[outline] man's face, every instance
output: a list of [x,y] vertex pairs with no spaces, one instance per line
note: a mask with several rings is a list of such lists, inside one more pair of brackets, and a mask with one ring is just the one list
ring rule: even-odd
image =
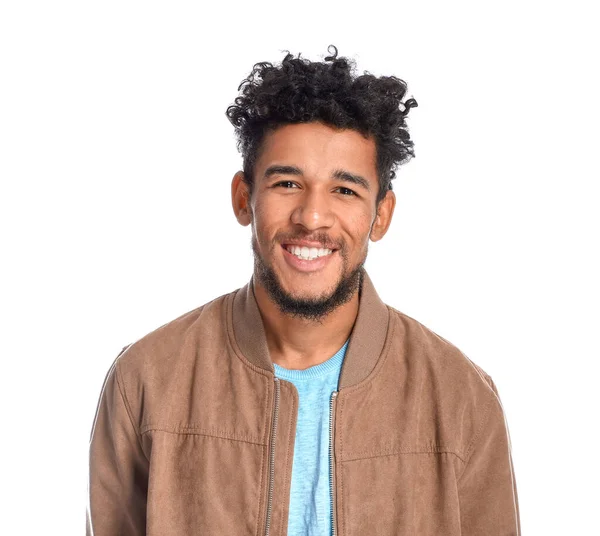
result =
[[[337,130],[320,123],[304,123],[283,126],[267,135],[255,167],[253,196],[247,208],[252,225],[252,247],[254,255],[254,280],[261,285],[283,313],[311,320],[319,320],[342,304],[348,302],[359,288],[361,269],[367,257],[369,239],[378,240],[385,234],[393,213],[394,197],[391,190],[380,206],[385,205],[378,218],[375,202],[378,191],[375,142],[352,130]],[[298,254],[308,254],[310,258],[299,258]]]

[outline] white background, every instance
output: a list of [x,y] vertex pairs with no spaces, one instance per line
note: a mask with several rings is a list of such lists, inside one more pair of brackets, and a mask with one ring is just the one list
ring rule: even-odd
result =
[[420,106],[411,110],[408,121],[417,157],[397,171],[395,216],[386,238],[370,247],[367,268],[382,299],[447,338],[491,375],[498,387],[509,424],[524,535],[600,535],[598,516],[598,323],[599,138],[598,21],[589,2],[372,2],[353,7],[347,2],[214,3],[209,9],[196,2],[71,1],[36,2],[4,1],[0,10],[0,176],[2,369],[0,394],[1,440],[2,534],[83,534],[89,435],[104,376],[119,350],[165,322],[248,282],[252,268],[250,228],[237,225],[230,203],[230,179],[241,166],[232,127],[223,113],[256,61],[281,61],[286,51],[322,61],[331,42],[361,70],[404,78]]

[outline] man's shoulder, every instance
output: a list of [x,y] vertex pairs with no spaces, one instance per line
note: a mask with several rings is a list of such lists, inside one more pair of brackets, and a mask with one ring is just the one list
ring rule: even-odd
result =
[[153,370],[172,367],[177,359],[194,354],[194,346],[201,342],[204,337],[213,339],[226,329],[225,308],[226,300],[240,289],[236,289],[213,299],[165,323],[151,331],[132,343],[124,347],[117,358],[117,364],[122,375],[126,376],[152,373]]
[[395,369],[402,395],[398,398],[402,404],[412,404],[420,408],[422,420],[418,428],[429,438],[433,437],[443,445],[449,448],[463,460],[467,459],[478,433],[488,420],[492,408],[496,405],[496,417],[502,413],[497,389],[490,375],[455,345],[422,323],[400,311],[389,306],[394,319],[393,355],[387,357],[395,361]]
[[454,389],[473,389],[480,390],[484,396],[493,388],[493,382],[489,374],[472,360],[460,349],[454,344],[419,321],[394,307],[387,305],[399,325],[395,332],[398,341],[404,349],[403,356],[410,364]]

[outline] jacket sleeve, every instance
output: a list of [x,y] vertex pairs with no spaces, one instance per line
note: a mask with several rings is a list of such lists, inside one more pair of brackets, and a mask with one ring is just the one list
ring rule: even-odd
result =
[[521,536],[520,517],[515,477],[512,460],[510,438],[507,424],[497,388],[490,377],[485,376],[492,389],[478,430],[466,453],[466,465],[458,480],[458,490],[460,506],[461,532],[462,536]]
[[88,495],[88,502],[86,510],[86,536],[137,536],[145,534],[148,472],[148,461],[141,447],[141,439],[136,428],[126,400],[118,366],[119,354],[106,375],[100,396],[90,437]]

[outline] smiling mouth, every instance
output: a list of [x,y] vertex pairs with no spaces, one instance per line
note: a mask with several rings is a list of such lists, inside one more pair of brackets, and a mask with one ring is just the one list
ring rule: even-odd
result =
[[282,248],[299,259],[306,261],[313,261],[325,257],[329,256],[338,249],[321,248],[301,246],[290,244],[291,245],[282,244]]

